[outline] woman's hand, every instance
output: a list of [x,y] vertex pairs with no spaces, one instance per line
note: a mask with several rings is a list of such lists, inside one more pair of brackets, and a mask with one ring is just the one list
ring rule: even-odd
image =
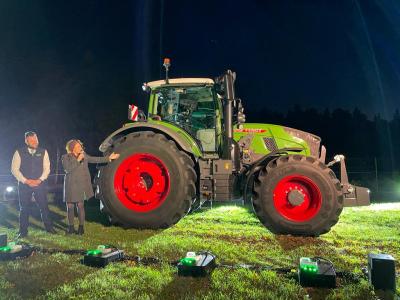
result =
[[115,154],[114,152],[110,154],[109,159],[111,161],[119,158],[120,154],[116,153]]
[[78,155],[77,159],[79,163],[80,162],[84,159],[84,152],[82,152]]

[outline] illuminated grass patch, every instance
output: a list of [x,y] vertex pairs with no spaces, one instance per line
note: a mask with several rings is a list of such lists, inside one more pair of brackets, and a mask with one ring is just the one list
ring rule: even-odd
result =
[[[308,296],[317,299],[374,299],[374,293],[365,280],[356,285],[340,281],[338,288],[334,290],[303,288],[292,278],[269,271],[258,272],[245,269],[217,268],[208,279],[178,278],[175,269],[165,263],[180,259],[188,251],[210,250],[217,255],[217,262],[225,264],[254,264],[266,266],[285,267],[297,266],[300,257],[320,256],[329,258],[337,269],[361,273],[361,268],[367,264],[366,254],[370,252],[391,253],[398,261],[400,250],[400,204],[386,204],[362,208],[345,208],[339,222],[329,233],[318,238],[307,238],[273,235],[260,224],[250,208],[235,206],[222,206],[189,215],[173,227],[165,230],[126,230],[119,227],[102,225],[105,219],[96,213],[97,208],[89,205],[86,233],[83,237],[63,235],[62,229],[65,224],[65,211],[55,206],[50,207],[57,219],[59,235],[51,235],[44,233],[40,220],[33,220],[33,226],[26,241],[39,246],[64,249],[86,249],[107,243],[125,250],[127,254],[145,257],[157,256],[164,264],[148,267],[125,263],[113,264],[104,269],[88,268],[79,263],[80,256],[60,254],[46,255],[39,254],[24,260],[0,263],[0,299],[64,299],[68,298],[81,299],[258,299],[303,299]],[[13,237],[17,231],[17,212],[14,207],[2,205],[0,209],[0,229]],[[399,279],[397,285],[400,292]]]

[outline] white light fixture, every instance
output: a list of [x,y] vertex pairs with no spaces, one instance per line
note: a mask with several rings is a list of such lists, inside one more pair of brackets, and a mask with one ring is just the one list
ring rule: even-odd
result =
[[8,186],[7,188],[6,186],[6,192],[8,192],[9,193],[14,191],[14,188],[12,186]]

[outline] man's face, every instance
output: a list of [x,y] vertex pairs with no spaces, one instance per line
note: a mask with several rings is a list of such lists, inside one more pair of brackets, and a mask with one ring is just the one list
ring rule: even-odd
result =
[[32,136],[28,136],[25,140],[26,143],[29,148],[36,149],[38,147],[39,143],[38,139],[36,135]]

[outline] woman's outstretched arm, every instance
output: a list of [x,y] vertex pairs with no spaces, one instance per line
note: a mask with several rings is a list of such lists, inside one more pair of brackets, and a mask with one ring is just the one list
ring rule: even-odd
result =
[[91,156],[86,153],[85,154],[85,159],[87,159],[88,163],[106,163],[110,162],[110,160],[109,156],[101,157],[97,157]]

